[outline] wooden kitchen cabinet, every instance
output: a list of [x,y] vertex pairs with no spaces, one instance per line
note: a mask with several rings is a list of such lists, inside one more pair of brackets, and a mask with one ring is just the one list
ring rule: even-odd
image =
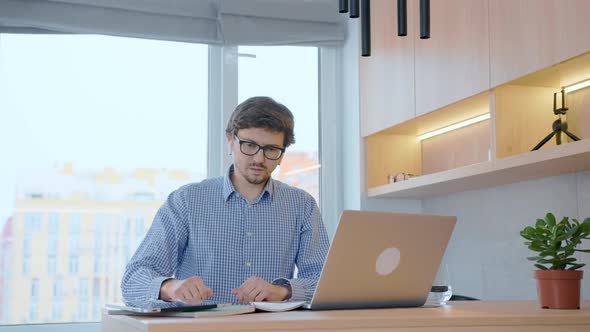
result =
[[419,0],[408,0],[408,35],[404,37],[397,36],[397,1],[387,0],[372,1],[371,21],[372,51],[371,57],[362,57],[360,61],[361,133],[364,137],[486,90],[490,87],[489,68],[488,0],[431,0],[431,38],[423,40],[419,39]]
[[590,1],[586,0],[490,0],[490,36],[491,86],[494,87],[581,54],[590,49]]
[[[430,18],[431,26],[430,39],[419,39],[419,17],[415,18],[415,73],[416,117],[490,89],[489,37],[488,24],[488,0],[431,0],[430,11]],[[415,11],[419,15],[419,1],[414,1]]]
[[360,62],[360,89],[361,133],[364,137],[415,117],[414,94],[414,40],[413,35],[414,7],[408,4],[408,37],[397,37],[397,1],[387,0],[374,0],[371,4],[372,8],[371,15],[372,52],[370,57],[361,57]]

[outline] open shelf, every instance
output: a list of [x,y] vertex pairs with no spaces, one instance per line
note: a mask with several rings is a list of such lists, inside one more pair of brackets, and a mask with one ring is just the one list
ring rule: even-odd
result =
[[387,183],[389,175],[394,175],[401,172],[422,175],[482,162],[490,160],[491,140],[491,121],[487,120],[471,126],[466,127],[432,138],[420,141],[416,138],[421,134],[471,118],[484,114],[489,112],[489,91],[476,96],[389,128],[381,132],[366,137],[367,183],[368,188],[376,187]]
[[536,151],[465,166],[440,172],[412,178],[401,182],[370,188],[368,192],[368,197],[385,198],[404,198],[412,199],[477,189],[567,173],[590,170],[590,140],[586,139],[579,141],[552,147]]
[[[567,93],[567,114],[568,130],[582,139],[574,142],[563,134],[561,145],[557,145],[554,137],[538,151],[530,152],[531,148],[551,132],[553,122],[558,118],[553,112],[553,93],[568,85],[590,78],[590,52],[550,67],[448,106],[381,131],[366,138],[367,184],[368,196],[412,199],[477,189],[584,170],[590,170],[590,87]],[[416,138],[424,133],[469,119],[485,113],[490,113],[490,119],[421,141]],[[388,183],[389,176],[404,172],[419,175],[400,182]]]

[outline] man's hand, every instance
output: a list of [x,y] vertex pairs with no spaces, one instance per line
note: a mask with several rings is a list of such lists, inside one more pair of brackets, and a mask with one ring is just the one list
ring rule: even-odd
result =
[[232,289],[232,293],[237,297],[239,302],[244,302],[277,301],[285,300],[289,293],[286,287],[270,284],[261,278],[253,276],[248,279],[238,288]]
[[208,287],[204,283],[200,277],[196,276],[183,280],[169,279],[163,282],[160,288],[160,299],[167,301],[179,301],[188,304],[195,305],[200,304],[205,300],[213,295],[213,291]]

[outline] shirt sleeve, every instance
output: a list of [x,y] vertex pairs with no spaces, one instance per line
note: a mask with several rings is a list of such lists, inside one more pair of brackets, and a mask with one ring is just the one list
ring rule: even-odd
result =
[[297,301],[304,300],[310,300],[313,296],[329,247],[329,238],[318,207],[313,197],[310,196],[306,201],[300,237],[298,252],[296,259],[296,264],[298,271],[297,278],[288,280],[292,290],[291,300]]
[[160,287],[163,281],[173,277],[188,241],[188,227],[186,206],[182,188],[171,194],[158,211],[148,232],[128,264],[123,275],[121,285],[124,301],[127,305],[136,306],[152,306],[166,302],[159,300]]

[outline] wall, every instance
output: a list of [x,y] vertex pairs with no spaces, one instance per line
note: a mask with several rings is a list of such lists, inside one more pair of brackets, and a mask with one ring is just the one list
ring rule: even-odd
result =
[[[551,211],[560,219],[563,215],[580,219],[590,217],[590,172],[581,172],[460,193],[422,200],[422,213],[455,215],[459,218],[443,261],[448,264],[452,286],[455,293],[487,300],[509,300],[536,299],[536,286],[532,276],[533,264],[524,258],[532,254],[524,245],[518,231]],[[590,299],[590,269],[587,265],[582,283],[583,298]],[[590,253],[579,257],[585,264],[590,264]],[[589,239],[583,248],[590,248]]]

